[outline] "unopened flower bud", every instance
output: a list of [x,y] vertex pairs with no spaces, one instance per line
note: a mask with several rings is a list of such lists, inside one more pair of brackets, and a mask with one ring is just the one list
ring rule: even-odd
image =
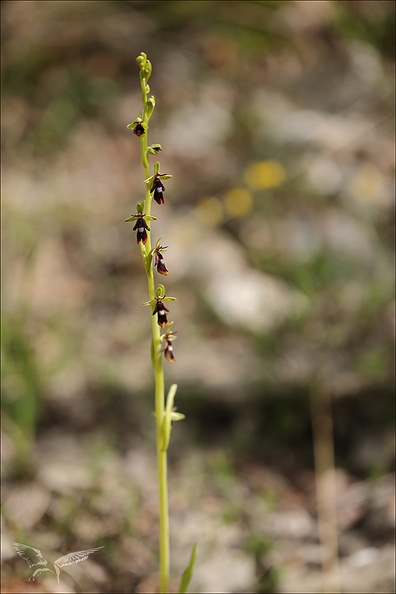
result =
[[156,155],[162,150],[162,146],[159,144],[153,144],[148,147],[148,153],[152,155]]
[[142,53],[136,58],[136,62],[139,68],[139,69],[143,69],[145,67],[147,60],[147,56],[144,52],[140,52]]

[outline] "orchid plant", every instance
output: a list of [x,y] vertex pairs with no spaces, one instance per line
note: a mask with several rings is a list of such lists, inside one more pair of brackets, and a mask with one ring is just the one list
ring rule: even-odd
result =
[[[151,215],[153,199],[160,208],[165,204],[165,187],[163,182],[171,178],[169,173],[160,173],[160,165],[158,161],[154,163],[152,174],[150,168],[149,157],[157,155],[162,149],[160,144],[148,144],[149,122],[155,107],[155,98],[150,93],[149,81],[153,65],[142,51],[136,60],[138,66],[143,108],[136,119],[127,126],[139,138],[142,164],[144,171],[145,197],[143,201],[137,204],[135,213],[124,220],[128,222],[134,222],[133,230],[136,234],[136,240],[140,250],[147,278],[149,300],[144,304],[152,309],[152,323],[151,360],[154,373],[155,389],[155,408],[159,513],[159,556],[160,562],[159,581],[160,593],[168,593],[170,556],[169,521],[167,475],[167,452],[169,444],[172,422],[182,420],[185,416],[175,410],[174,403],[177,387],[176,383],[171,385],[166,398],[163,365],[164,358],[171,364],[175,361],[173,342],[176,338],[176,332],[172,329],[173,321],[168,321],[169,310],[165,304],[177,300],[167,295],[164,284],[156,283],[156,273],[163,276],[168,276],[169,272],[166,266],[163,254],[168,246],[161,246],[162,236],[158,239],[153,248],[151,238],[151,227],[158,217]],[[188,565],[182,576],[179,593],[187,592],[195,561],[197,545],[194,544]]]

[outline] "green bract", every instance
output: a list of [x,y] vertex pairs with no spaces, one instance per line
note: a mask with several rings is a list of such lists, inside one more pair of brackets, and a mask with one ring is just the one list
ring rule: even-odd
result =
[[[155,106],[155,100],[154,96],[152,96],[147,100],[146,105],[146,117],[149,118],[150,118],[154,110]],[[149,89],[146,91],[149,92]],[[149,86],[147,85],[146,85],[147,87]]]

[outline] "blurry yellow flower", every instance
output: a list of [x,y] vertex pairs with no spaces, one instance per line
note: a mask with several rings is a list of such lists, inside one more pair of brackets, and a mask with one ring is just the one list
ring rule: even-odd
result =
[[286,172],[282,164],[273,160],[266,161],[261,161],[253,163],[247,166],[244,173],[245,179],[251,189],[265,189],[277,187],[282,184],[286,177]]
[[382,195],[384,192],[384,182],[382,173],[380,172],[378,168],[371,164],[365,164],[360,168],[355,177],[353,177],[348,188],[349,194],[356,202],[365,203],[381,202]]
[[196,209],[197,215],[200,220],[207,225],[211,226],[215,226],[219,224],[222,220],[223,216],[223,207],[220,201],[215,197],[205,197],[198,203]]
[[243,216],[249,212],[252,208],[252,198],[250,192],[242,188],[232,188],[226,193],[224,197],[224,201],[225,207],[229,214],[236,217]]

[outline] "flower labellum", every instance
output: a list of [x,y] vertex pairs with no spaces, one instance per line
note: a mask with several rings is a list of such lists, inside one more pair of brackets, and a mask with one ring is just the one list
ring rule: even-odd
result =
[[137,244],[141,241],[145,244],[147,240],[147,230],[150,231],[150,229],[147,224],[144,218],[140,217],[138,218],[137,218],[135,226],[133,228],[134,231],[137,230]]
[[169,324],[167,317],[167,311],[169,314],[169,311],[163,303],[161,297],[156,297],[157,302],[154,309],[153,314],[153,315],[157,314],[157,321],[159,326],[162,327],[166,324]]
[[164,198],[163,193],[165,192],[165,188],[161,181],[158,177],[155,177],[151,190],[151,192],[154,192],[153,199],[159,204],[164,204]]
[[144,135],[145,130],[142,124],[141,123],[137,123],[137,124],[133,130],[133,132],[136,136],[140,137],[143,133]]

